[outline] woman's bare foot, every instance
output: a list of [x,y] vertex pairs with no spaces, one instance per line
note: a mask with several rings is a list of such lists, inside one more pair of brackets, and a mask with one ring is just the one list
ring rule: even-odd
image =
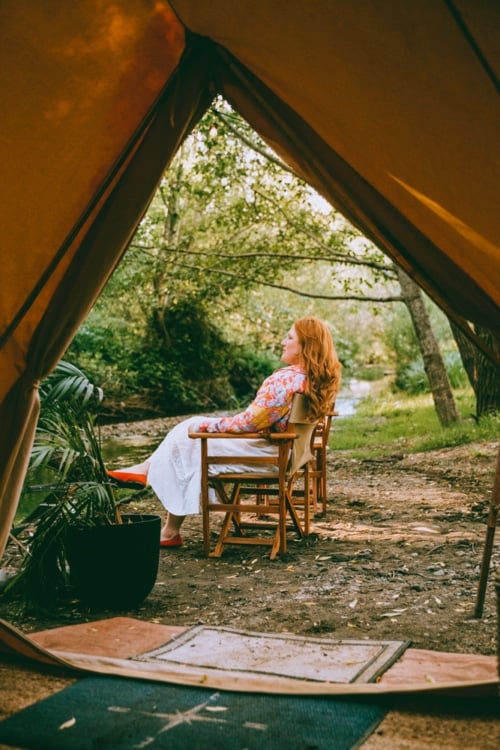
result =
[[160,541],[161,546],[182,546],[182,539],[180,535],[180,530],[185,517],[186,516],[178,516],[169,512],[168,512],[166,521],[161,530]]

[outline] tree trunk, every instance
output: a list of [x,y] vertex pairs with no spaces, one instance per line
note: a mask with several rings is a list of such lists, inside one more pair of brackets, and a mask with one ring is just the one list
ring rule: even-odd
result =
[[459,417],[445,365],[436,339],[434,335],[424,301],[423,295],[417,284],[400,268],[396,267],[403,298],[408,309],[413,323],[424,364],[424,368],[428,378],[437,415],[442,426],[446,426],[459,421]]
[[[487,414],[500,412],[500,368],[487,358],[474,343],[454,322],[450,321],[451,329],[458,347],[462,361],[476,398],[476,417],[479,418]],[[476,327],[475,332],[487,345],[492,351],[498,354],[500,348],[498,343],[488,330]]]

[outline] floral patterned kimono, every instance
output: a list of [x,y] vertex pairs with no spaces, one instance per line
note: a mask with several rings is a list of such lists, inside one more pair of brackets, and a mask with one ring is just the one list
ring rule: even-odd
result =
[[[249,432],[286,431],[293,397],[295,393],[304,393],[306,382],[305,371],[296,364],[278,370],[265,380],[248,408],[235,416],[218,418],[196,417],[187,419],[175,426],[149,458],[148,482],[166,509],[176,515],[183,516],[200,512],[201,469],[200,441],[189,438],[189,432],[225,432],[240,433]],[[217,453],[230,456],[245,455],[267,456],[275,454],[278,448],[265,440],[248,440],[240,439],[217,441]],[[248,471],[249,467],[243,464],[239,467],[232,464],[231,471]],[[228,468],[220,464],[216,471],[223,472]]]

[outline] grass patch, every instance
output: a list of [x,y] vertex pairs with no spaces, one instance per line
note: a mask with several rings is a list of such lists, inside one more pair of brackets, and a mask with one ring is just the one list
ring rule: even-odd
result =
[[500,414],[483,417],[478,423],[474,417],[475,405],[473,395],[466,391],[458,391],[454,393],[461,420],[458,424],[443,428],[440,424],[436,414],[431,394],[412,395],[396,394],[387,391],[380,395],[367,397],[360,402],[354,415],[334,420],[330,441],[331,448],[337,451],[348,450],[352,452],[354,458],[362,458],[369,452],[371,456],[381,456],[402,451],[408,453],[439,449],[486,440],[497,440],[500,433]]

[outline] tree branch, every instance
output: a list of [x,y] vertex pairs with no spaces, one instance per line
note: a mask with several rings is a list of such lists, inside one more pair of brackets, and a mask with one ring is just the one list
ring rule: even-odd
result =
[[[346,257],[342,254],[331,250],[327,244],[322,242],[309,230],[292,219],[286,212],[279,203],[257,190],[255,192],[265,200],[270,202],[284,216],[285,220],[299,232],[306,235],[313,241],[315,245],[324,249],[331,253],[330,259],[347,264],[366,266],[383,272],[394,278],[395,276],[393,269],[389,266],[373,261],[362,260],[351,256]],[[225,115],[213,107],[212,110],[216,118],[220,119],[229,130],[247,146],[284,171],[291,174],[302,182],[302,179],[287,165],[269,152],[259,146],[241,132],[238,128],[233,125]]]
[[276,289],[290,292],[299,296],[316,299],[371,302],[399,302],[403,301],[401,296],[374,297],[358,295],[329,295],[306,292],[284,285],[277,284],[253,277],[252,278],[239,274],[219,269],[210,269],[176,261],[176,265],[181,268],[197,271],[204,274],[219,275],[237,279],[240,281],[247,281],[250,285],[265,286]]
[[302,179],[285,163],[262,147],[255,143],[232,124],[226,116],[213,107],[212,112],[217,119],[221,120],[227,129],[235,135],[240,140],[251,149],[262,156],[268,161],[277,166],[284,171],[292,175],[298,179]]
[[395,273],[393,267],[374,261],[365,260],[332,250],[328,245],[320,240],[311,230],[292,219],[277,201],[257,190],[255,191],[260,197],[269,202],[284,216],[286,222],[295,228],[299,234],[305,234],[318,247],[330,253],[330,260],[335,260],[342,263],[369,267],[384,272],[395,279]]
[[[249,253],[237,253],[239,254],[217,252],[217,258],[223,258],[232,259],[236,261],[240,259],[265,258],[281,258],[285,260],[294,260],[330,262],[334,261],[340,263],[373,267],[383,271],[385,267],[380,268],[379,264],[374,264],[339,253],[335,253],[325,256],[259,252]],[[197,256],[208,257],[213,256],[213,251],[193,250],[178,250],[174,248],[165,247],[162,249],[172,253],[179,252],[186,254]],[[140,250],[153,250],[158,249],[154,246],[140,245],[131,243],[130,247]]]

